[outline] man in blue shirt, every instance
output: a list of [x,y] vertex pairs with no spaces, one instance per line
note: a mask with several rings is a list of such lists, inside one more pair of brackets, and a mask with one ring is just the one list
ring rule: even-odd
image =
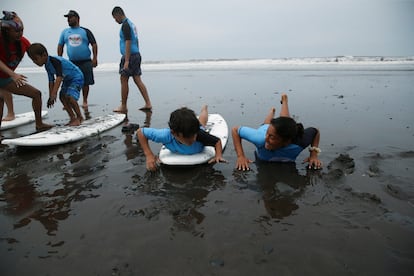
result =
[[[89,85],[93,85],[94,83],[93,67],[96,67],[98,63],[97,60],[98,47],[93,33],[88,29],[80,26],[79,22],[80,18],[78,12],[71,10],[63,17],[67,17],[68,24],[70,27],[62,31],[59,39],[57,51],[58,56],[62,56],[65,44],[67,47],[67,54],[71,62],[78,66],[81,70],[84,76],[83,95],[83,102],[82,106],[87,109],[88,103]],[[91,51],[88,45],[91,45],[92,51],[92,60],[91,57]]]
[[120,36],[120,50],[122,57],[120,63],[119,69],[121,85],[121,105],[113,112],[127,113],[127,102],[129,91],[129,87],[128,82],[130,77],[132,76],[135,83],[140,91],[146,105],[140,109],[144,111],[150,111],[152,107],[150,99],[148,95],[147,89],[141,78],[142,73],[141,70],[141,57],[139,49],[139,44],[136,26],[126,17],[124,11],[119,7],[113,7],[112,15],[116,22],[121,25]]

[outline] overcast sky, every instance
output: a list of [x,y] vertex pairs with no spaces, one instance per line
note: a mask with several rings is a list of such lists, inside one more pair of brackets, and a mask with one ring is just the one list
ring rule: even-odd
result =
[[66,1],[56,0],[2,0],[1,9],[16,11],[21,17],[25,25],[24,35],[32,42],[41,42],[48,48],[50,54],[55,55],[59,36],[62,30],[67,27],[67,20],[63,16],[70,8],[75,10],[81,15],[80,24],[90,29],[94,34],[98,42],[99,52],[98,61],[102,63],[119,61],[120,56],[118,43],[120,25],[113,20],[111,13],[113,7],[119,5],[136,25],[138,29],[141,51],[144,61],[152,61],[225,58],[265,58],[347,56],[414,56],[414,0],[210,0],[206,1],[194,0],[153,0],[149,1],[133,0],[107,0],[99,1],[77,0]]

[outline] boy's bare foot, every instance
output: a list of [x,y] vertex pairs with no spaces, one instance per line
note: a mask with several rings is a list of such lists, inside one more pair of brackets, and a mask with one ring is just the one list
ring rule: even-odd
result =
[[128,112],[127,108],[125,108],[121,106],[117,108],[112,111],[115,112],[120,113],[127,114],[127,110]]
[[49,129],[55,126],[53,125],[51,125],[42,123],[41,125],[36,125],[36,131],[44,131]]
[[280,102],[281,104],[286,103],[288,103],[288,98],[287,94],[282,94],[281,97],[281,101]]
[[79,119],[77,118],[70,120],[70,122],[66,125],[71,126],[79,126],[81,123]]
[[15,119],[15,115],[13,114],[9,114],[7,115],[1,119],[3,120],[1,121],[11,121]]

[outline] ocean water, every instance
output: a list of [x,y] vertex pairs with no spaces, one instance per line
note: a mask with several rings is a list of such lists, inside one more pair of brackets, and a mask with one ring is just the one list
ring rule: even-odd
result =
[[[221,59],[170,61],[144,61],[142,67],[144,71],[166,71],[189,70],[193,71],[202,70],[414,70],[414,56],[393,57],[381,56],[337,56],[335,57],[292,58],[268,59]],[[113,71],[118,69],[118,63],[105,63],[98,66],[94,71]],[[23,68],[18,68],[18,72],[41,72],[42,70],[37,67],[27,67]]]
[[[230,127],[238,125],[259,126],[271,107],[280,108],[279,100],[282,93],[288,93],[291,115],[306,126],[317,126],[321,132],[321,159],[325,165],[322,171],[307,171],[302,161],[309,154],[305,150],[294,164],[269,164],[254,162],[249,172],[234,171],[236,156],[230,138],[224,152],[227,163],[181,168],[161,167],[157,173],[148,173],[145,168],[145,158],[133,135],[122,133],[120,126],[102,134],[76,143],[43,149],[0,146],[0,275],[25,275],[29,273],[44,275],[195,275],[274,275],[275,271],[285,274],[328,274],[411,275],[414,267],[414,210],[413,170],[414,166],[414,113],[411,105],[414,101],[414,63],[412,58],[368,57],[337,57],[324,59],[251,60],[228,60],[144,63],[142,77],[148,89],[154,107],[152,114],[137,110],[144,104],[134,84],[130,83],[128,120],[142,126],[165,127],[171,111],[181,106],[188,106],[197,112],[203,104],[208,104],[210,112],[222,114]],[[96,84],[91,87],[89,113],[91,117],[111,112],[120,102],[119,78],[115,64],[105,64],[95,71]],[[47,98],[47,77],[41,68],[24,68],[30,83],[42,91],[44,104]],[[59,124],[67,122],[67,116],[57,102],[46,121]],[[33,124],[2,132],[7,138],[25,135],[34,131]],[[15,96],[16,112],[30,111],[30,102],[23,97]],[[244,142],[245,154],[254,160],[254,147]],[[161,145],[150,143],[155,153]]]

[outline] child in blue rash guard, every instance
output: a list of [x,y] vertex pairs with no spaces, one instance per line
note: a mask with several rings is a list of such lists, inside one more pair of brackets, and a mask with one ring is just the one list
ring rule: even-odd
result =
[[48,75],[49,83],[49,98],[47,104],[48,108],[52,107],[55,103],[59,87],[61,86],[59,97],[70,118],[68,125],[71,126],[79,126],[83,120],[78,103],[80,92],[84,82],[84,78],[82,73],[78,67],[71,62],[59,56],[49,56],[46,48],[41,43],[33,43],[28,49],[28,54],[35,64],[42,67],[44,64]]
[[209,161],[209,163],[218,162],[227,162],[222,157],[222,146],[221,141],[219,138],[208,133],[203,129],[207,125],[208,113],[207,106],[203,106],[198,120],[194,112],[194,111],[185,107],[178,109],[171,113],[169,123],[169,128],[158,129],[150,128],[146,128],[138,129],[137,134],[138,139],[146,157],[146,165],[148,170],[153,171],[157,169],[158,158],[154,155],[149,146],[148,140],[164,144],[171,152],[189,155],[198,153],[204,150],[204,146],[211,146],[215,147],[215,157]]
[[239,170],[249,170],[249,165],[252,161],[245,156],[242,144],[242,138],[252,143],[256,146],[256,157],[261,160],[272,162],[294,162],[296,158],[305,148],[309,146],[310,156],[303,161],[309,163],[309,168],[320,169],[322,164],[317,156],[320,151],[318,147],[320,138],[319,130],[313,127],[304,129],[302,124],[298,124],[290,116],[288,106],[288,98],[286,94],[282,94],[281,101],[282,106],[279,118],[274,118],[276,108],[272,108],[265,119],[264,124],[257,129],[241,126],[237,126],[232,128],[233,143],[237,154],[236,168]]

